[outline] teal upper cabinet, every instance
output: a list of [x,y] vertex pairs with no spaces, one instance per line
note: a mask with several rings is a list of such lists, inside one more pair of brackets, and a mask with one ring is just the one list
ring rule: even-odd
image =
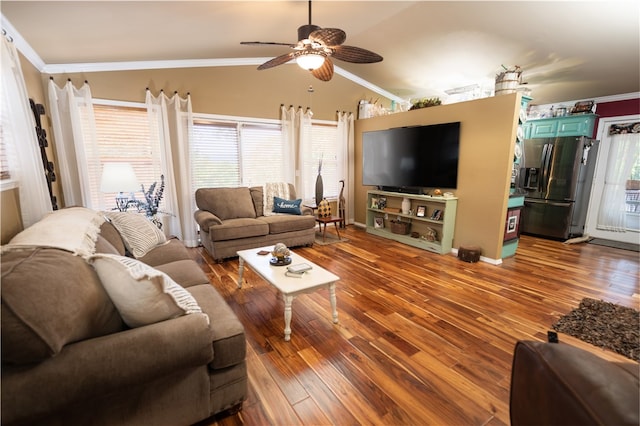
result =
[[580,115],[528,120],[525,124],[525,138],[543,138],[569,136],[583,136],[592,137],[593,131],[597,115],[593,114]]

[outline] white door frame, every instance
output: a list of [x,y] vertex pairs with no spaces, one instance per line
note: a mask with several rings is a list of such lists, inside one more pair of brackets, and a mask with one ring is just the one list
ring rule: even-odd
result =
[[612,124],[620,124],[640,120],[640,115],[631,115],[615,117],[606,117],[599,120],[596,138],[600,141],[590,198],[586,220],[585,233],[592,237],[622,242],[638,244],[640,241],[640,233],[632,231],[622,232],[616,232],[597,229],[597,217],[602,197],[610,146],[609,141],[610,137],[607,131]]

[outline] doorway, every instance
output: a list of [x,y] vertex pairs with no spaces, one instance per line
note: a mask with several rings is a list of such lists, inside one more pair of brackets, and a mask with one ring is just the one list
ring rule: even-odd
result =
[[[585,233],[592,237],[634,244],[640,244],[640,114],[631,116],[602,118],[599,122],[597,133],[600,144],[585,228]],[[621,220],[616,224],[606,219],[609,212],[615,214],[616,209]],[[612,177],[617,171],[630,169],[627,176],[626,171],[617,184]],[[624,144],[627,155],[621,155],[621,148]],[[624,205],[620,203],[621,192],[624,192]],[[618,196],[611,195],[614,191],[618,191]],[[614,203],[612,199],[619,200]]]

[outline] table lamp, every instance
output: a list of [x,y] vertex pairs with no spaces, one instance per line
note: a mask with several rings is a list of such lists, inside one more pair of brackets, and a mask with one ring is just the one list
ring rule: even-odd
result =
[[[136,201],[134,193],[141,188],[132,166],[130,163],[115,162],[113,163],[105,163],[103,169],[101,181],[101,191],[107,193],[117,193],[115,198],[118,211],[126,211],[130,204]],[[126,191],[130,195],[125,195]]]

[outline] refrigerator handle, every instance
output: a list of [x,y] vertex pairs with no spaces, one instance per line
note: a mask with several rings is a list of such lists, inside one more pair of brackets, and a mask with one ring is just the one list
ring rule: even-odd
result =
[[541,184],[540,192],[546,192],[548,187],[550,171],[549,169],[553,150],[553,144],[545,144],[543,151],[541,168],[542,172],[542,176],[540,180]]

